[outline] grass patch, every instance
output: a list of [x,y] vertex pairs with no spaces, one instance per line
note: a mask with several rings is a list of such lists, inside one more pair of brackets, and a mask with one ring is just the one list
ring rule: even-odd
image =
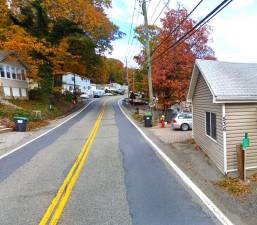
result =
[[144,116],[142,114],[134,113],[132,116],[135,120],[139,122],[143,122],[143,120]]
[[251,193],[251,189],[249,184],[245,183],[237,178],[232,178],[227,176],[222,180],[215,183],[215,184],[223,189],[224,189],[231,194],[236,197],[245,195],[249,193]]
[[[50,107],[50,105],[42,101],[36,100],[32,100],[28,101],[24,100],[12,100],[12,103],[16,105],[21,108],[14,108],[10,106],[4,105],[0,105],[0,118],[8,118],[13,121],[13,117],[17,116],[21,116],[26,117],[31,121],[32,121],[54,119],[56,119],[55,118],[65,114],[70,110],[73,108],[72,103],[65,101],[66,100],[59,101]],[[41,111],[42,117],[40,118],[36,117],[35,112],[34,114],[33,110],[39,110]]]
[[[13,125],[14,117],[19,116],[26,117],[29,119],[28,126],[28,130],[33,130],[45,126],[49,124],[48,120],[52,120],[64,115],[68,114],[73,109],[78,107],[84,103],[78,103],[78,105],[74,105],[69,101],[68,101],[63,97],[59,97],[51,106],[46,102],[39,99],[37,100],[29,100],[31,101],[23,100],[11,100],[10,102],[15,105],[19,107],[19,109],[9,105],[0,105],[0,124],[5,125],[8,127],[13,127],[16,125]],[[41,117],[39,118],[33,110],[37,110],[41,111]]]

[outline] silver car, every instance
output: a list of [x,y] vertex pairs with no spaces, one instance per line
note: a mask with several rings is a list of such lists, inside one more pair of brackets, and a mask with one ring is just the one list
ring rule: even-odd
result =
[[172,119],[172,128],[175,129],[181,129],[182,131],[186,131],[190,129],[192,129],[192,113],[186,112],[182,113],[178,113],[177,116]]

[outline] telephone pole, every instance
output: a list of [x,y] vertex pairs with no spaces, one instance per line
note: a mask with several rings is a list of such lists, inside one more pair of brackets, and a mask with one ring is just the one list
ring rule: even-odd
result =
[[152,76],[151,59],[151,54],[150,45],[149,36],[148,21],[146,5],[146,0],[143,0],[142,7],[143,14],[144,18],[144,24],[146,35],[146,46],[147,62],[148,76],[148,80],[149,98],[149,105],[152,112],[153,96],[152,80]]
[[128,99],[130,95],[129,90],[129,81],[128,74],[128,70],[127,57],[126,59],[126,74],[127,84],[128,90],[127,88],[128,94]]

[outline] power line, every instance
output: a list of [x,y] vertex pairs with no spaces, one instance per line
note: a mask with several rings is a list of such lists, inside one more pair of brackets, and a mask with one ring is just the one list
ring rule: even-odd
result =
[[152,51],[152,54],[165,42],[170,38],[168,37],[172,37],[170,36],[175,33],[180,27],[192,14],[200,5],[204,0],[200,0],[197,4],[183,20],[182,18],[182,21],[174,28],[170,34],[166,36],[167,37],[163,39],[165,40],[162,40],[158,46]]
[[202,25],[203,27],[203,23],[205,23],[206,25],[207,21],[209,21],[215,16],[229,4],[234,0],[225,0],[221,3],[213,10],[206,16],[202,19],[192,28],[178,40],[162,52],[156,57],[151,60],[152,61],[154,61],[160,57],[164,54],[169,50],[176,47],[178,45],[183,41],[193,35],[195,33],[191,33],[198,29],[199,30]]
[[[127,56],[128,62],[130,62],[133,56],[133,52],[134,53],[139,41],[136,39],[138,41],[135,46],[134,46],[132,51],[130,51],[130,54],[129,52]],[[136,28],[139,24],[139,19],[140,11],[138,8],[138,11],[136,19]],[[134,38],[135,30],[133,30],[133,36],[132,41],[130,46],[132,47],[134,43],[135,37]]]
[[153,26],[155,24],[163,12],[164,10],[168,5],[170,1],[171,0],[167,0],[167,2],[166,3],[162,9],[153,23]]
[[194,35],[197,31],[205,25],[213,18],[220,12],[228,5],[234,0],[231,0],[228,2],[220,9],[206,21],[199,27],[194,31],[190,34],[190,36]]
[[134,17],[136,8],[136,4],[137,0],[134,1],[134,6],[133,11],[131,23],[129,34],[128,45],[126,53],[126,57],[127,59],[129,48],[131,38],[132,30],[132,29],[134,21]]
[[147,8],[147,13],[148,11],[149,7],[152,0],[149,0]]
[[[159,6],[162,0],[158,0],[160,1],[158,2],[152,15],[153,16],[151,16],[149,21],[151,21],[152,20],[155,13],[156,13],[157,9]],[[148,4],[148,6],[149,6],[149,5]]]

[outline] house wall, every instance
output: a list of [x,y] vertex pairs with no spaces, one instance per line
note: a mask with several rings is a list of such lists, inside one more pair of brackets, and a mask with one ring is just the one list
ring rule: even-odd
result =
[[257,168],[257,103],[245,103],[243,104],[226,104],[225,109],[226,117],[227,151],[227,162],[228,170],[236,170],[237,166],[236,145],[241,143],[246,131],[249,135],[250,141],[250,145],[249,150],[246,151],[246,167],[250,168],[255,167]]
[[[201,74],[199,74],[193,97],[193,133],[195,141],[221,171],[224,174],[224,157],[223,142],[222,119],[222,104],[214,104],[212,95],[204,79]],[[207,111],[211,112],[216,113],[217,140],[215,141],[208,136],[207,137],[205,126],[205,114]]]
[[[83,80],[80,76],[76,75],[75,76],[75,84],[79,91],[84,93],[89,91],[90,89],[90,83],[91,85],[90,79],[84,78]],[[62,77],[63,86],[63,90],[69,91],[73,91],[74,83],[74,75],[72,74],[67,74]]]
[[[28,85],[27,81],[20,81],[16,80],[2,79],[0,77],[0,89],[1,87],[0,94],[1,98],[8,99],[16,98],[23,99],[28,99]],[[10,89],[11,96],[5,96],[4,91],[4,87],[9,87]],[[14,96],[14,89],[17,89],[18,87],[19,96]],[[24,90],[25,88],[26,96],[22,96],[22,89]]]
[[[26,72],[25,68],[18,62],[12,62],[6,61],[0,63],[1,67],[4,69],[5,73],[5,77],[0,77],[0,98],[7,99],[17,98],[22,99],[28,99],[28,83],[26,79],[24,78],[26,80],[22,80],[22,78],[18,79],[17,76],[17,74],[21,72],[21,70],[25,70],[23,71]],[[15,68],[16,75],[16,79],[13,79],[12,75],[12,73],[10,78],[7,78],[7,65],[10,69],[11,74],[12,72],[12,68]],[[5,88],[9,88],[10,92],[10,96],[6,96],[4,90]],[[26,94],[26,96],[22,96],[25,92]]]

